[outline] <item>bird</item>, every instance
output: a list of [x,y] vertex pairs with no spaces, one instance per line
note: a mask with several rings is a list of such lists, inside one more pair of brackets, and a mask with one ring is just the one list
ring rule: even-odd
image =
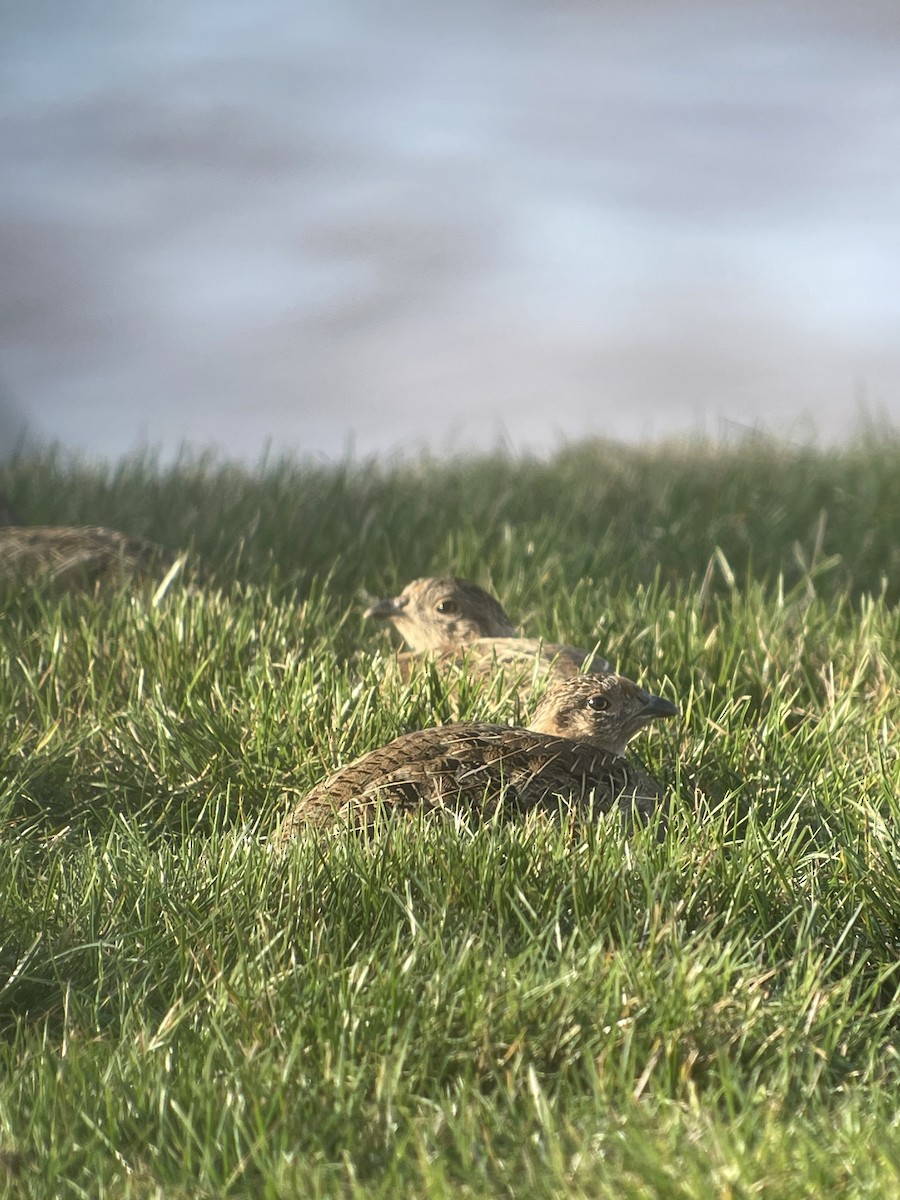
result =
[[66,588],[92,588],[99,584],[116,584],[142,576],[166,578],[177,573],[185,559],[152,542],[107,528],[94,526],[39,526],[29,527],[10,525],[0,527],[0,581],[7,580],[17,583],[50,583]]
[[366,618],[391,621],[410,649],[397,655],[396,662],[402,679],[409,680],[416,662],[433,659],[441,669],[464,664],[470,673],[488,677],[503,673],[505,682],[520,689],[526,696],[535,677],[567,678],[582,672],[612,672],[614,666],[606,659],[573,647],[520,636],[499,601],[486,590],[467,580],[450,576],[420,578],[410,583],[395,597],[378,601],[365,609]]
[[655,719],[677,716],[679,709],[667,699],[650,693],[622,675],[586,673],[560,680],[549,689],[527,728],[464,721],[405,734],[349,763],[313,789],[289,811],[276,837],[283,844],[305,829],[339,825],[371,826],[379,809],[385,813],[452,812],[476,825],[494,816],[511,817],[534,811],[557,814],[561,801],[576,814],[589,819],[618,805],[627,821],[634,813],[646,820],[663,801],[662,787],[644,769],[623,758],[628,741]]

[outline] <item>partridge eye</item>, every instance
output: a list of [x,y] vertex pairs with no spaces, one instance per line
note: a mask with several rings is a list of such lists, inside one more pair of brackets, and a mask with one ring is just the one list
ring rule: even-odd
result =
[[609,709],[609,700],[605,696],[599,695],[593,695],[588,698],[587,703],[590,708],[598,713]]
[[440,601],[436,606],[436,611],[442,614],[452,614],[457,612],[458,606],[454,600],[449,599]]

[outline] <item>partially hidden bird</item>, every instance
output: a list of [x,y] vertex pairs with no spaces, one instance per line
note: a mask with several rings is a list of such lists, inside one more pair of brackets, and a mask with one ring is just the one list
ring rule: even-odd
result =
[[0,526],[0,580],[32,584],[47,583],[65,589],[92,588],[98,585],[113,585],[146,577],[158,579],[177,573],[184,562],[184,558],[150,541],[104,527],[86,526],[9,526]]
[[351,762],[309,792],[287,815],[277,836],[284,843],[306,828],[333,825],[370,826],[377,813],[450,812],[476,825],[491,817],[512,818],[535,810],[558,813],[561,804],[579,818],[589,819],[618,805],[626,818],[646,819],[664,801],[661,787],[644,769],[623,758],[628,741],[655,719],[676,716],[679,709],[666,698],[651,694],[623,675],[580,674],[552,684],[526,728],[464,721],[405,734]]
[[520,636],[499,601],[479,585],[453,576],[420,578],[407,585],[396,597],[380,600],[366,608],[365,617],[392,623],[410,649],[397,655],[396,663],[402,679],[409,679],[417,662],[430,660],[443,670],[463,663],[469,673],[488,678],[503,673],[506,682],[523,690],[527,699],[530,683],[539,677],[564,678],[583,672],[597,673],[614,670],[609,660],[576,647]]

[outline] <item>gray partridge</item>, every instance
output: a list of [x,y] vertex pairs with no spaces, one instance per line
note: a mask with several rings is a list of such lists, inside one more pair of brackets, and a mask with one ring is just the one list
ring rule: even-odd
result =
[[178,556],[149,541],[102,527],[30,527],[0,526],[0,580],[31,583],[47,581],[65,588],[93,587],[99,583],[117,583],[143,575],[157,575],[161,578],[179,562]]
[[282,843],[308,827],[371,824],[377,812],[450,811],[476,824],[494,815],[515,816],[534,810],[558,813],[560,801],[580,817],[590,817],[618,805],[627,819],[633,812],[646,819],[662,801],[661,787],[651,776],[622,757],[628,741],[654,719],[677,715],[678,709],[668,700],[650,694],[624,676],[584,674],[561,680],[550,688],[527,728],[478,723],[455,723],[406,734],[346,765],[314,789],[291,810],[277,834]]
[[468,673],[491,678],[502,673],[506,683],[527,694],[534,676],[569,677],[584,671],[596,673],[614,670],[608,660],[573,647],[520,636],[497,599],[476,584],[452,576],[415,579],[396,597],[379,601],[366,610],[366,617],[391,621],[411,649],[397,655],[397,664],[402,678],[408,680],[416,663],[431,658],[442,670],[464,663]]

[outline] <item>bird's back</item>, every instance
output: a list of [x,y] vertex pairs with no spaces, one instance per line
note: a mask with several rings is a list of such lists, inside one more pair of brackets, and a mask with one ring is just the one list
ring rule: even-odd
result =
[[349,764],[317,787],[295,806],[281,829],[282,841],[295,835],[302,827],[335,824],[369,825],[380,807],[392,812],[439,810],[458,814],[476,824],[495,815],[519,815],[535,809],[558,813],[560,799],[586,817],[607,810],[617,803],[646,815],[653,811],[661,797],[660,788],[650,776],[621,758],[582,742],[502,725],[459,723],[407,734]]
[[432,662],[454,683],[454,672],[463,671],[469,676],[489,681],[501,678],[504,688],[515,689],[525,701],[529,698],[533,683],[540,679],[556,680],[573,677],[584,671],[603,674],[613,670],[613,664],[599,656],[590,656],[582,649],[531,638],[517,637],[481,638],[437,654],[425,652],[400,652],[395,659],[401,679],[408,682],[419,664]]
[[478,639],[455,651],[445,653],[449,661],[451,656],[457,661],[468,661],[480,669],[493,672],[497,669],[516,670],[538,666],[541,674],[547,674],[554,678],[565,678],[585,672],[604,673],[614,669],[609,661],[598,656],[592,656],[584,650],[535,638],[508,637]]
[[115,582],[155,570],[165,570],[177,560],[175,555],[152,542],[102,527],[17,527],[0,528],[0,577],[20,581],[34,581],[44,579],[67,586],[91,586],[99,582]]

